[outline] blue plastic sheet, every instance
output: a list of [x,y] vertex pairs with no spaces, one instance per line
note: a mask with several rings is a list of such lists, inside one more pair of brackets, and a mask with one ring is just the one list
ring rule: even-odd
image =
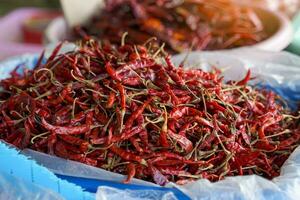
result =
[[33,160],[26,156],[22,154],[13,147],[0,141],[0,199],[10,199],[14,200],[19,199],[50,200],[62,199],[79,200],[91,200],[96,198],[94,194],[83,191],[83,189],[77,186],[59,178],[46,168],[38,164]]
[[26,181],[9,174],[2,172],[0,172],[0,199],[10,200],[14,200],[18,199],[20,200],[24,199],[45,200],[63,200],[63,198],[59,195],[51,190],[42,187],[32,183],[33,182]]
[[[290,106],[296,109],[296,102],[300,100],[300,58],[288,53],[274,53],[255,50],[242,49],[237,51],[215,52],[210,53],[194,52],[190,53],[186,61],[186,66],[198,67],[207,70],[211,70],[212,66],[220,68],[224,74],[225,80],[240,80],[249,68],[256,78],[251,84],[259,84],[271,88],[287,99]],[[272,199],[276,200],[285,199],[300,199],[300,149],[299,146],[285,163],[281,171],[281,175],[271,181],[255,175],[247,176],[228,177],[221,181],[214,183],[205,180],[201,180],[182,186],[178,186],[174,184],[167,185],[167,187],[175,187],[182,191],[193,199],[230,199],[235,200],[262,199]],[[109,181],[118,181],[126,179],[123,175],[113,173],[72,161],[67,161],[63,159],[29,150],[25,150],[23,153],[37,160],[38,163],[45,166],[57,174],[83,178],[103,179]],[[12,69],[17,65],[21,63],[28,67],[33,66],[37,58],[33,56],[26,56],[20,58],[7,61],[0,66],[0,72],[1,78],[7,77]],[[132,198],[136,195],[136,190],[121,190],[104,187],[99,187],[96,197],[98,199],[110,199],[108,195],[114,194],[114,198]],[[156,185],[145,181],[134,179],[133,183],[138,185],[159,187]],[[180,63],[187,55],[183,54],[172,58],[176,63]],[[156,190],[152,190],[147,194],[158,195],[162,191]],[[143,196],[144,199],[150,199],[153,197],[147,196]],[[159,198],[165,198],[160,196]]]

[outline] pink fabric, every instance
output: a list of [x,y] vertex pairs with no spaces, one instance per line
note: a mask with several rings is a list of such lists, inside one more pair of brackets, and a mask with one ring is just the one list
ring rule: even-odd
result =
[[13,11],[7,15],[1,18],[0,19],[0,60],[1,60],[10,56],[18,55],[26,53],[37,53],[42,51],[44,46],[35,44],[22,43],[22,32],[21,30],[23,22],[29,17],[38,13],[45,11],[44,9],[30,8],[23,8],[21,9],[17,9]]

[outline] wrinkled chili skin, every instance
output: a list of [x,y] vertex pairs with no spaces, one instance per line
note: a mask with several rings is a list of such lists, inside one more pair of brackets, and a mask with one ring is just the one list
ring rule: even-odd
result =
[[[258,174],[270,179],[279,175],[280,169],[287,158],[300,143],[299,118],[282,105],[280,97],[273,92],[247,85],[252,78],[249,70],[240,81],[231,81],[224,83],[220,70],[215,69],[211,72],[174,66],[169,57],[159,53],[161,50],[127,44],[115,48],[106,43],[100,44],[92,40],[85,42],[75,51],[64,54],[57,54],[62,45],[57,47],[45,64],[39,63],[34,70],[25,70],[24,74],[19,74],[14,70],[11,77],[1,81],[0,86],[5,89],[0,92],[0,139],[12,144],[21,149],[28,148],[115,172],[127,175],[125,183],[129,183],[134,177],[164,185],[171,181],[180,184],[204,178],[214,182],[229,176]],[[157,62],[157,56],[165,62]]]
[[[114,44],[119,44],[125,31],[129,33],[126,38],[127,43],[134,44],[143,44],[152,37],[156,37],[156,40],[152,40],[150,44],[158,46],[165,44],[167,51],[172,54],[190,50],[206,50],[227,49],[254,44],[265,39],[267,35],[265,31],[264,26],[252,8],[244,8],[232,1],[224,1],[220,2],[214,0],[208,1],[163,1],[145,0],[123,1],[105,0],[105,7],[86,24],[74,27],[74,35],[80,38],[86,38],[88,33],[89,34]],[[125,45],[120,48],[122,51],[129,50],[129,58],[133,59],[138,57],[130,45]],[[173,80],[179,84],[183,84],[181,77],[171,70],[170,75]],[[110,23],[113,18],[114,24]]]

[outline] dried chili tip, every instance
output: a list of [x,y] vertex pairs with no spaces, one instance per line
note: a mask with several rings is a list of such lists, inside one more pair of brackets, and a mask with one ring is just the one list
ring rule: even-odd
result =
[[240,81],[235,84],[237,85],[241,85],[239,86],[243,85],[246,85],[250,79],[251,77],[251,72],[249,68],[246,75],[247,76],[243,77],[245,78]]
[[40,66],[41,68],[41,65],[44,59],[45,51],[44,49],[39,57],[37,62],[34,68],[35,69],[39,68]]
[[121,80],[115,70],[115,68],[114,70],[110,62],[108,62],[105,64],[105,68],[108,74],[112,79],[117,81],[120,82],[121,82]]
[[135,176],[136,172],[136,168],[135,164],[131,163],[129,163],[127,167],[127,178],[122,182],[125,184],[126,184],[130,183],[131,179]]
[[48,59],[47,62],[49,62],[53,60],[54,60],[54,59],[57,55],[62,47],[62,46],[64,43],[65,42],[60,42],[55,48],[52,52],[52,53]]

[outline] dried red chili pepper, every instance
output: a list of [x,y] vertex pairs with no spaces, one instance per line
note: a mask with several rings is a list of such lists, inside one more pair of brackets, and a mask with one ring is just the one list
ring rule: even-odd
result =
[[114,144],[111,148],[110,146],[110,150],[114,153],[118,155],[125,160],[134,161],[144,165],[146,164],[146,161],[142,158],[141,157],[134,154],[130,152],[124,150],[120,148],[115,145]]
[[74,126],[65,127],[61,126],[56,126],[49,124],[43,117],[42,120],[42,124],[44,128],[48,130],[53,132],[54,134],[63,135],[68,135],[68,134],[72,135],[81,134],[86,132],[90,130],[90,125],[86,125]]
[[107,72],[111,77],[113,79],[120,82],[121,81],[116,72],[111,65],[110,61],[109,63],[108,61],[105,65],[105,68]]
[[130,162],[127,166],[127,171],[128,169],[127,175],[127,179],[122,182],[124,183],[130,183],[131,179],[135,176],[136,172],[135,164],[131,163]]
[[236,83],[238,84],[235,85],[246,85],[249,80],[250,80],[251,76],[251,72],[252,71],[248,70],[246,75],[244,79]]
[[127,120],[125,124],[125,129],[131,128],[132,125],[134,121],[135,120],[142,114],[144,110],[152,100],[152,98],[149,98],[148,100],[143,103],[143,105],[142,105],[134,111],[131,115]]
[[106,108],[112,108],[115,101],[116,95],[113,91],[111,91],[106,105]]
[[164,122],[160,132],[160,142],[163,147],[167,148],[169,147],[168,140],[167,141],[168,128],[167,123],[168,125],[167,117],[167,113],[164,113]]
[[20,148],[30,148],[112,171],[128,175],[127,183],[133,176],[163,185],[170,181],[180,183],[189,182],[201,178],[217,181],[227,176],[258,174],[268,178],[277,176],[282,165],[289,155],[300,143],[299,120],[279,102],[280,97],[274,93],[247,85],[250,78],[250,71],[241,82],[231,81],[224,83],[219,70],[215,69],[212,73],[194,69],[176,68],[167,56],[164,64],[156,61],[161,50],[126,44],[119,48],[105,44],[101,46],[93,41],[86,41],[78,50],[55,56],[35,69],[27,71],[22,75],[13,72],[11,77],[0,82],[0,87],[4,88],[0,93],[0,138]]

